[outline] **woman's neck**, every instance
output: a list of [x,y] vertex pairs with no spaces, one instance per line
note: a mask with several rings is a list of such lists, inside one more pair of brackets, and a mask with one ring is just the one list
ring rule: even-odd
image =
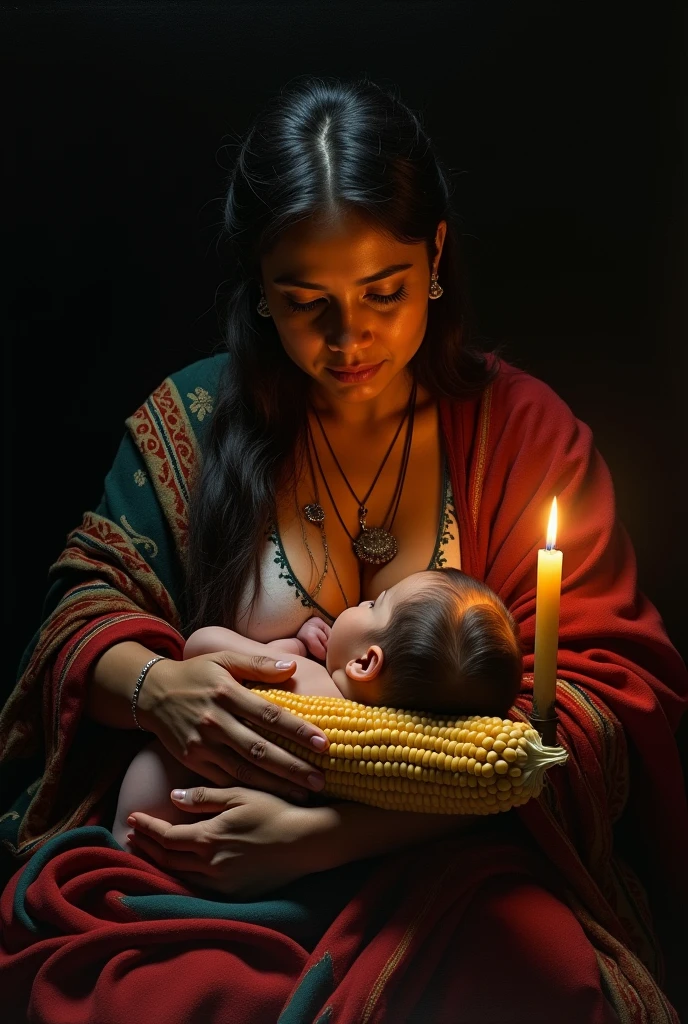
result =
[[[387,422],[391,419],[397,420],[407,410],[413,383],[411,372],[401,371],[377,397],[361,402],[347,402],[340,400],[314,385],[310,392],[310,402],[322,420],[334,429],[369,430]],[[417,404],[421,404],[427,397],[424,389],[418,387]]]

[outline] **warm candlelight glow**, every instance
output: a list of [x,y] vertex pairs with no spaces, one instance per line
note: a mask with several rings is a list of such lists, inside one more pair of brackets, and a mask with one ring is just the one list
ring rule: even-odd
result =
[[549,550],[556,548],[557,516],[557,500],[555,496],[553,499],[547,530],[546,539],[546,549]]
[[535,640],[534,649],[533,717],[543,723],[542,728],[543,743],[550,746],[556,742],[556,695],[558,640],[563,553],[555,547],[557,530],[557,500],[555,496],[552,503],[546,538],[546,548],[538,550],[537,569]]

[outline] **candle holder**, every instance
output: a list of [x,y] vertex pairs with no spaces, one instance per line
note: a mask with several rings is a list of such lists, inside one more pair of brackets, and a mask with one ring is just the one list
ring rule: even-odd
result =
[[530,723],[540,734],[543,746],[548,746],[552,747],[557,745],[556,737],[557,733],[558,716],[555,709],[555,704],[553,701],[545,710],[544,716],[541,717],[537,702],[534,696],[533,701],[533,711],[530,717]]

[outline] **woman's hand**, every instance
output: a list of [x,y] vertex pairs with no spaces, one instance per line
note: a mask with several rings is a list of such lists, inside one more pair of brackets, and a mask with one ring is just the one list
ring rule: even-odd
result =
[[165,660],[157,663],[149,673],[141,689],[139,705],[145,717],[145,723],[170,753],[189,769],[220,786],[237,783],[273,792],[294,799],[307,797],[307,791],[320,791],[324,785],[324,776],[318,769],[253,731],[250,724],[260,725],[305,747],[320,752],[330,744],[320,729],[251,692],[234,677],[280,686],[293,674],[295,663],[279,670],[272,658],[222,651],[181,661]]
[[217,790],[197,787],[187,792],[192,803],[174,799],[176,804],[187,811],[215,815],[210,818],[189,824],[172,825],[165,821],[138,812],[130,816],[127,822],[137,829],[130,842],[143,857],[193,887],[211,890],[210,894],[219,892],[241,899],[254,898],[317,869],[309,854],[309,836],[313,830],[311,817],[328,808],[298,808],[273,795],[250,789],[234,788]]

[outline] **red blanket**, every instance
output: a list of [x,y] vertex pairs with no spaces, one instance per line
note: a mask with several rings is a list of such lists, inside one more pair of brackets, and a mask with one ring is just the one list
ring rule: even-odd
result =
[[[18,1008],[32,1000],[30,1020],[130,1021],[134,1010],[149,1021],[291,1021],[496,1020],[679,1021],[662,991],[665,963],[655,929],[673,907],[682,921],[688,908],[688,814],[674,732],[688,700],[688,675],[653,606],[637,589],[635,559],[627,534],[615,516],[612,481],[589,430],[545,384],[506,364],[482,399],[441,405],[460,525],[463,569],[492,586],[519,621],[525,653],[523,689],[510,715],[527,719],[532,703],[536,561],[553,495],[558,497],[563,570],[557,706],[560,743],[570,752],[566,768],[551,771],[543,797],[505,815],[514,826],[487,836],[447,840],[383,859],[335,917],[313,949],[269,923],[224,918],[218,901],[209,919],[198,913],[184,886],[104,840],[108,832],[77,828],[107,820],[115,787],[143,734],[106,729],[82,717],[84,681],[91,663],[116,639],[136,637],[149,647],[179,656],[181,641],[173,575],[162,573],[155,560],[171,536],[178,552],[185,540],[185,502],[202,434],[183,395],[197,401],[199,388],[212,396],[215,359],[203,361],[164,382],[128,423],[130,433],[107,482],[105,502],[71,537],[55,572],[63,582],[49,619],[0,721],[0,761],[23,757],[43,739],[47,766],[10,848],[18,862],[32,858],[4,892],[1,905],[0,987]],[[159,523],[129,524],[126,486],[132,469],[146,473],[156,491]],[[614,834],[621,830],[629,843],[621,856]],[[671,956],[670,935],[663,930],[664,956]]]

